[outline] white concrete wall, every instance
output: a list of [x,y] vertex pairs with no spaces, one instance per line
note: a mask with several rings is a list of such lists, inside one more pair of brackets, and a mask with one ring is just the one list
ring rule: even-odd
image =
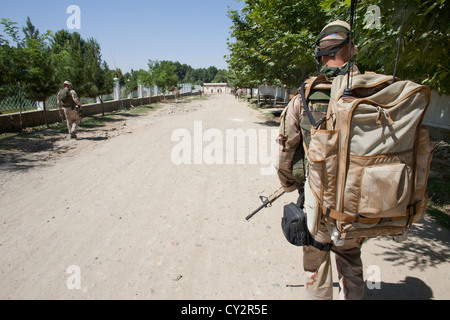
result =
[[433,90],[431,97],[431,102],[424,119],[424,125],[446,129],[450,129],[450,96],[446,96],[444,95],[440,96],[435,92]]

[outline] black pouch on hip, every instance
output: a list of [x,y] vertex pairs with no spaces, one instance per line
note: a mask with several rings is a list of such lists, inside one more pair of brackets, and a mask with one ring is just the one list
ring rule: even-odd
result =
[[[282,220],[282,229],[285,236],[288,242],[296,246],[312,246],[322,251],[332,251],[333,243],[324,244],[315,240],[311,235],[307,226],[307,217],[302,208],[298,205],[292,203],[284,207],[284,212]],[[302,196],[299,200],[299,203],[302,203],[303,199]]]
[[285,236],[288,242],[296,246],[309,246],[311,236],[310,236],[308,228],[307,229],[306,215],[303,210],[293,203],[292,203],[284,207],[284,211],[282,221],[282,229]]

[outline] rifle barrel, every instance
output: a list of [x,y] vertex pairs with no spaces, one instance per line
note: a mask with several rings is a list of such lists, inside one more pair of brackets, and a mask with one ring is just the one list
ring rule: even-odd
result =
[[271,202],[268,200],[264,202],[261,206],[248,216],[246,218],[247,222],[249,220],[260,211],[268,206]]

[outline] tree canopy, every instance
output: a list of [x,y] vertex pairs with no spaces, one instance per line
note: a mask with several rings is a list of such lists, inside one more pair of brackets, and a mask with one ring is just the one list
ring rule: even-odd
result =
[[241,12],[235,10],[229,12],[229,16],[232,21],[231,36],[236,40],[227,42],[231,53],[226,57],[229,65],[231,82],[240,87],[255,86],[265,83],[269,83],[286,87],[295,87],[315,68],[314,51],[313,46],[318,29],[320,31],[327,17],[326,13],[322,11],[318,0],[301,1],[295,0],[274,1],[266,0],[241,0],[246,4]]
[[21,37],[16,23],[2,18],[3,33],[0,33],[0,98],[17,94],[18,91],[30,100],[45,102],[49,96],[57,93],[65,80],[70,80],[80,96],[94,97],[111,92],[113,87],[113,75],[108,66],[101,58],[101,48],[97,41],[92,38],[85,41],[77,32],[71,33],[65,30],[61,30],[55,33],[48,31],[42,35],[33,24],[28,16],[26,27],[21,28],[25,37]]
[[129,93],[136,90],[139,83],[151,86],[157,85],[162,91],[171,90],[180,83],[202,84],[206,82],[227,82],[227,72],[213,67],[195,69],[188,65],[166,60],[160,61],[149,60],[149,71],[142,70],[127,72],[124,76],[120,69],[110,70],[108,65],[102,58],[100,43],[93,38],[83,39],[79,33],[62,30],[51,32],[41,33],[28,16],[25,26],[20,30],[16,23],[6,19],[1,19],[0,25],[0,52],[0,99],[17,94],[34,101],[43,101],[45,107],[45,101],[60,90],[65,79],[71,81],[79,96],[92,98],[111,93],[113,89],[114,77],[120,78],[120,84],[126,87],[125,91]]
[[71,81],[79,96],[94,97],[113,92],[113,74],[106,62],[102,60],[101,48],[97,40],[90,38],[86,40],[81,38],[80,34],[76,32],[71,33],[65,30],[60,30],[53,35],[52,40],[52,47],[54,66],[57,73],[59,81],[69,80]]
[[[298,87],[305,78],[317,70],[314,54],[315,42],[321,30],[327,23],[337,19],[349,21],[351,1],[317,0],[285,0],[281,1],[259,0],[237,0],[246,4],[242,10],[230,10],[228,14],[232,22],[231,33],[232,40],[228,42],[229,54],[226,58],[229,65],[229,74],[230,82],[241,87],[253,87],[263,83],[267,83],[290,87]],[[406,17],[397,76],[403,79],[410,79],[420,83],[429,85],[440,93],[450,94],[449,69],[450,24],[449,26],[450,11],[446,0],[406,0],[407,6]],[[399,38],[405,0],[363,0],[357,2],[354,31],[358,52],[355,60],[360,69],[389,74],[393,73]],[[377,23],[371,23],[376,19]]]

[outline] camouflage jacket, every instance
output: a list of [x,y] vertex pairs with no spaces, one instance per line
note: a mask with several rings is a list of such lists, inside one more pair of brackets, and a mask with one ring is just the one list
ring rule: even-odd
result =
[[[303,106],[302,98],[300,94],[296,94],[282,113],[279,136],[279,150],[277,168],[278,176],[282,186],[286,192],[292,192],[302,187],[306,176],[306,163],[305,152],[308,148],[311,135],[311,124]],[[347,73],[347,64],[339,68],[335,68],[324,66],[318,76],[325,75],[318,83],[314,83],[313,88],[308,88],[308,82],[311,83],[316,77],[307,80],[306,98],[309,104],[309,108],[316,121],[326,116],[330,98],[332,80],[337,74]],[[357,67],[353,66],[353,73],[359,73]]]
[[67,88],[65,88],[58,93],[57,98],[57,105],[59,109],[64,108],[73,108],[77,106],[81,106],[81,102],[76,92]]

